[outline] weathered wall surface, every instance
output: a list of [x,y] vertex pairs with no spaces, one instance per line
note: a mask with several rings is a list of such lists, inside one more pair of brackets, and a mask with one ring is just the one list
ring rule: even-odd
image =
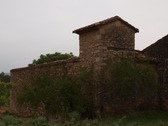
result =
[[100,34],[100,38],[102,42],[107,42],[107,46],[112,48],[117,49],[134,50],[134,37],[135,31],[119,21],[114,21],[116,22],[110,23],[111,24],[101,26],[99,29]]
[[81,34],[79,38],[80,40],[80,56],[78,56],[82,59],[80,60],[86,64],[84,65],[88,65],[92,62],[93,64],[95,61],[96,54],[95,53],[96,48],[95,46],[96,42],[97,44],[98,38],[97,36],[98,32],[99,31],[95,30],[94,31]]
[[162,72],[160,72],[162,76],[161,75],[162,87],[162,93],[163,97],[164,107],[168,108],[168,59],[165,59],[165,61],[164,68],[160,70]]
[[114,48],[110,46],[109,47],[109,42],[100,42],[95,45],[96,50],[95,48],[96,52],[95,50],[96,54],[95,52],[96,56],[96,64],[102,66],[100,65],[105,65],[104,63],[107,59],[111,58],[112,60],[113,58],[115,63],[115,59],[123,56],[124,57],[133,58],[140,57],[138,58],[142,57],[146,57],[144,55],[140,53],[140,51],[126,49]]
[[[11,112],[23,115],[34,115],[41,116],[45,114],[45,111],[44,106],[39,106],[35,111],[28,106],[30,105],[19,106],[17,103],[16,99],[20,92],[22,86],[20,85],[25,84],[30,85],[32,84],[35,77],[37,75],[44,72],[49,72],[50,76],[56,80],[60,77],[65,73],[70,74],[78,74],[80,69],[83,68],[91,68],[88,66],[92,66],[92,62],[82,62],[80,58],[74,58],[76,59],[72,59],[54,62],[39,65],[32,67],[21,68],[17,69],[11,70],[11,82],[15,84],[13,88],[11,93],[10,100],[11,101],[10,106]],[[98,77],[99,72],[103,67],[107,65],[105,62],[109,58],[113,59],[114,63],[117,60],[119,56],[123,56],[131,58],[141,58],[142,56],[141,54],[136,51],[116,50],[108,50],[107,48],[103,47],[105,43],[101,44],[100,43],[94,48],[99,48],[99,55],[101,57],[97,58],[94,64],[94,73],[93,84],[94,88],[93,91],[94,104],[95,110],[99,110],[102,106],[99,105],[103,105],[104,109],[104,113],[109,113],[115,111],[113,110],[118,111],[114,106],[112,107],[108,107],[111,106],[111,102],[106,100],[105,99],[105,94],[100,93],[102,90],[102,86],[100,82],[99,84],[99,75]],[[126,104],[125,109],[131,105],[127,105]],[[106,90],[104,92],[107,94]]]
[[165,106],[168,106],[168,78],[167,62],[168,56],[168,35],[165,36],[153,44],[143,50],[142,53],[147,56],[150,57],[158,59],[159,62],[157,66],[158,68],[159,77],[159,81],[162,87],[161,94],[162,96],[163,94],[163,101],[165,102]]
[[145,53],[143,54],[150,57],[157,58],[159,60],[160,60],[159,68],[160,66],[160,68],[164,68],[165,66],[165,59],[168,59],[168,35],[166,35],[166,36],[162,38],[153,44],[146,48],[141,52]]
[[56,81],[60,77],[66,73],[67,74],[76,74],[78,73],[80,68],[84,67],[80,61],[80,59],[79,58],[75,58],[73,59],[65,60],[53,62],[45,64],[38,65],[33,67],[28,67],[11,70],[11,82],[15,84],[11,92],[10,99],[10,108],[11,112],[16,113],[23,115],[41,115],[45,114],[45,110],[44,110],[43,106],[41,106],[35,111],[32,110],[28,105],[22,106],[23,107],[17,105],[17,101],[16,100],[22,86],[22,84],[24,84],[31,85],[36,76],[36,75],[40,74],[44,72],[48,72],[52,78],[54,78]]
[[[45,111],[43,106],[39,107],[35,112],[27,105],[21,107],[17,105],[16,99],[22,84],[26,84],[31,85],[36,75],[43,72],[48,71],[51,77],[57,80],[60,77],[65,73],[70,74],[78,74],[81,68],[89,69],[93,64],[94,80],[93,84],[94,88],[93,92],[94,98],[94,110],[102,108],[100,105],[104,105],[104,108],[106,108],[105,112],[114,112],[115,106],[111,107],[111,101],[106,100],[105,96],[109,93],[104,90],[105,94],[101,93],[103,85],[99,82],[99,77],[98,75],[102,68],[107,65],[106,60],[110,58],[114,63],[122,56],[131,58],[136,59],[145,57],[144,55],[151,57],[157,58],[162,60],[158,67],[160,69],[159,74],[159,81],[165,82],[163,84],[167,89],[163,91],[165,92],[168,90],[168,65],[165,65],[165,61],[168,57],[168,36],[160,40],[161,42],[157,43],[152,46],[147,48],[141,52],[134,50],[135,43],[134,41],[135,33],[139,31],[120,20],[117,20],[110,23],[105,23],[105,25],[102,21],[100,26],[94,27],[96,24],[91,28],[83,32],[79,32],[80,48],[80,58],[77,58],[60,61],[43,64],[32,67],[21,68],[17,69],[11,70],[11,82],[15,84],[11,92],[10,100],[11,100],[10,106],[11,112],[20,114],[25,115],[44,115]],[[129,109],[130,105],[123,104],[124,109]]]
[[[135,31],[131,28],[124,24],[119,21],[116,21],[111,23],[97,27],[86,32],[81,33],[79,37],[80,41],[80,60],[79,58],[62,61],[53,62],[51,63],[38,65],[34,67],[29,67],[11,70],[11,82],[16,84],[12,90],[10,100],[11,98],[11,112],[12,112],[24,115],[41,115],[45,114],[45,110],[44,110],[43,106],[39,107],[36,111],[31,110],[31,108],[27,105],[21,107],[17,105],[16,99],[22,84],[26,84],[31,85],[36,75],[40,73],[44,72],[47,70],[50,74],[50,76],[56,79],[63,75],[64,73],[65,72],[69,74],[76,74],[78,73],[80,68],[86,68],[86,69],[90,68],[90,66],[94,65],[93,71],[94,73],[93,84],[94,88],[93,92],[94,102],[94,109],[100,109],[100,104],[103,104],[103,98],[101,93],[100,95],[102,85],[99,82],[99,78],[98,74],[104,66],[108,65],[105,63],[107,59],[111,58],[114,62],[121,56],[129,57],[130,58],[141,57],[142,55],[136,51],[134,51],[134,37]],[[110,105],[111,104],[109,100],[109,107]],[[113,108],[109,109],[113,110]]]
[[[97,83],[97,88],[96,93],[95,91],[97,97],[96,104],[97,108],[103,112],[105,116],[110,115],[116,113],[125,111],[128,112],[132,110],[137,107],[136,102],[134,105],[132,101],[130,101],[130,104],[120,103],[114,103],[110,96],[110,92],[109,88],[104,85],[101,84],[103,83]],[[105,42],[101,42],[103,43],[99,43],[99,47],[100,49],[98,55],[101,56],[96,58],[95,67],[96,65],[95,69],[100,70],[102,70],[105,66],[107,69],[107,60],[112,59],[111,61],[114,62],[119,62],[121,57],[125,57],[136,60],[141,59],[146,57],[138,51],[124,50],[118,49],[116,50],[109,48],[109,50]],[[151,107],[153,107],[152,105]]]
[[[98,55],[100,54],[102,49],[105,49],[110,48],[116,50],[134,50],[134,44],[135,46],[134,37],[135,31],[119,21],[116,21],[109,24],[105,25],[99,27],[83,33],[81,33],[79,37],[80,41],[80,58],[84,60],[84,61],[88,61],[89,60],[94,63],[96,59],[97,58],[102,56]],[[102,45],[103,43],[103,47]]]

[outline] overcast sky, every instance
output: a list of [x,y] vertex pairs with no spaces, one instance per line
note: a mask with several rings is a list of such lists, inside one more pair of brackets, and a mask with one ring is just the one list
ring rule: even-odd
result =
[[73,52],[73,54],[78,56],[79,50],[79,44],[78,35],[72,33],[72,31],[78,28],[103,20],[117,15],[134,26],[140,30],[140,32],[136,34],[135,43],[136,41],[136,49],[141,50],[153,43],[164,36],[168,34],[168,0],[0,0],[0,72],[9,72],[11,69],[23,67],[27,66],[27,64],[31,63],[33,59],[37,59],[41,54],[44,54],[58,52],[66,53]]

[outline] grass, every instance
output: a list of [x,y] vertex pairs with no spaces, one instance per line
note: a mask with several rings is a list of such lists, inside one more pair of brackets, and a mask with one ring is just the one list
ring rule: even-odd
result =
[[61,123],[62,122],[54,122],[46,121],[48,120],[44,117],[28,118],[19,118],[11,115],[7,115],[3,117],[0,118],[0,126],[168,126],[168,111],[154,111],[150,112],[143,112],[136,114],[118,115],[107,118],[97,119],[91,120],[87,119],[83,120],[79,120],[79,119],[73,116],[69,119]]
[[[151,112],[145,112],[137,114],[132,114],[119,116],[113,117],[106,119],[102,120],[103,123],[108,126],[168,126],[168,111],[155,111]],[[114,125],[111,125],[112,124]]]

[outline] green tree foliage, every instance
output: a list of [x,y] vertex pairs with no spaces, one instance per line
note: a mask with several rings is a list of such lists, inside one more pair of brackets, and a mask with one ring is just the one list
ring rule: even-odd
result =
[[70,54],[66,53],[64,54],[57,52],[53,54],[40,55],[39,59],[35,60],[33,60],[33,62],[27,66],[34,66],[38,64],[41,64],[55,61],[68,59],[71,58],[76,57],[72,54],[74,53],[68,53]]
[[6,83],[10,82],[10,76],[5,74],[6,73],[2,72],[0,74],[0,82],[5,82]]
[[4,106],[9,105],[9,101],[10,91],[12,87],[12,85],[13,84],[9,83],[0,82],[0,106]]
[[43,104],[45,105],[46,113],[47,111],[46,116],[54,114],[63,115],[73,112],[77,112],[83,116],[90,116],[92,103],[92,93],[91,95],[92,89],[90,72],[82,73],[79,75],[71,76],[73,75],[66,75],[62,78],[61,79],[54,82],[50,77],[48,73],[47,72],[37,76],[32,86],[30,88],[28,85],[24,84],[22,89],[22,93],[18,96],[18,103],[21,105],[27,103],[31,104],[32,107],[35,108],[42,103]]
[[116,105],[123,104],[135,105],[141,107],[140,109],[150,108],[150,104],[154,102],[157,102],[157,98],[158,94],[159,84],[157,81],[157,73],[153,65],[148,62],[148,60],[141,59],[137,62],[131,59],[121,57],[119,62],[113,62],[110,60],[106,63],[108,64],[106,68],[102,71],[103,76],[101,79],[103,85],[107,93],[105,97],[110,100],[112,104]]

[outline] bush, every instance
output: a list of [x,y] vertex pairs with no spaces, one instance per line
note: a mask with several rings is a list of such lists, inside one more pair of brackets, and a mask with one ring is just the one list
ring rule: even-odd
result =
[[34,82],[31,87],[27,86],[29,85],[23,84],[22,91],[18,97],[17,100],[20,105],[22,105],[26,103],[28,103],[34,108],[38,107],[41,104],[45,104],[46,116],[48,116],[56,114],[66,117],[68,116],[67,113],[76,112],[80,114],[82,116],[90,116],[87,114],[89,114],[92,104],[92,93],[91,95],[92,89],[90,71],[88,72],[84,72],[78,75],[66,75],[56,81],[50,78],[48,72],[42,74],[37,76]]
[[1,72],[0,75],[0,82],[2,82],[9,83],[10,81],[10,75],[8,75],[3,72]]
[[72,113],[71,117],[73,118],[62,123],[60,122],[50,122],[46,120],[47,119],[43,117],[27,118],[15,118],[11,116],[4,117],[0,118],[0,126],[168,126],[168,118],[167,116],[168,112],[166,111],[154,111],[150,112],[147,112],[135,114],[129,114],[125,115],[125,114],[115,116],[114,114],[112,117],[100,119],[91,120],[87,119],[83,120],[77,120],[73,119],[77,117],[77,116],[79,116],[74,113]]
[[14,116],[5,116],[1,118],[3,119],[2,120],[4,124],[4,126],[19,126],[17,125],[21,124],[21,120],[13,117]]
[[[49,72],[45,72],[36,76],[35,79],[31,85],[25,84],[21,84],[23,85],[22,90],[17,99],[17,100],[20,105],[29,104],[35,109],[41,105],[45,105],[46,116],[59,115],[57,117],[70,118],[68,114],[74,112],[79,113],[80,117],[92,117],[94,114],[93,109],[98,109],[93,107],[93,96],[97,89],[93,90],[93,80],[92,78],[93,74],[91,68],[90,71],[86,71],[82,72],[77,75],[71,75],[63,74],[59,79],[55,80],[51,78]],[[157,100],[159,85],[157,82],[157,73],[153,66],[149,62],[148,60],[141,59],[137,62],[134,60],[122,57],[121,57],[119,62],[112,62],[111,60],[107,61],[107,66],[101,71],[99,83],[96,88],[101,89],[100,94],[96,94],[100,98],[99,100],[104,104],[115,106],[127,106],[131,109],[143,109],[150,108],[150,105],[155,103]],[[98,110],[94,113],[98,115],[96,116],[101,116],[103,108],[100,104],[100,110]],[[103,89],[104,93],[101,93]]]
[[10,91],[12,88],[12,84],[10,83],[6,83],[0,82],[0,106],[4,106],[9,105],[9,101]]
[[144,109],[149,108],[151,107],[151,103],[153,103],[157,102],[157,100],[159,85],[157,81],[157,73],[154,67],[150,64],[148,60],[144,59],[141,59],[137,62],[134,60],[122,57],[121,57],[119,61],[117,62],[112,62],[111,60],[107,61],[107,67],[103,70],[101,74],[102,78],[101,79],[102,85],[104,85],[105,91],[108,92],[105,96],[107,100],[109,100],[112,105],[116,105],[118,106],[122,105],[126,105],[130,106],[130,108],[134,106],[134,105],[139,106],[139,109]]
[[38,117],[36,118],[27,120],[27,122],[26,120],[27,126],[48,126],[48,122],[46,118],[44,117]]

